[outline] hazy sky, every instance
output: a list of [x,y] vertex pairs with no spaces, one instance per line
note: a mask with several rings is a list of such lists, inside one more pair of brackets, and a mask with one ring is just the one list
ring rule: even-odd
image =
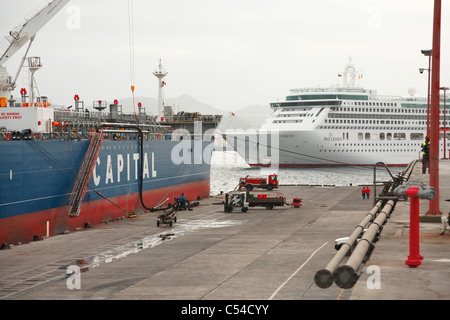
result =
[[[283,98],[291,88],[337,85],[341,80],[336,76],[343,71],[350,55],[355,66],[363,75],[359,86],[378,90],[379,95],[408,95],[408,88],[417,88],[417,95],[425,96],[427,92],[427,73],[419,74],[418,67],[428,68],[428,59],[421,54],[420,49],[432,49],[433,0],[307,0],[163,0],[157,1],[133,0],[134,13],[135,95],[157,97],[157,80],[152,73],[161,59],[167,71],[165,94],[168,99],[187,94],[202,102],[229,111],[256,104],[264,105]],[[72,105],[75,93],[88,104],[95,100],[113,100],[131,96],[128,0],[73,0],[64,8],[38,33],[29,54],[40,56],[44,67],[35,74],[41,95],[48,95],[54,104]],[[0,13],[0,36],[7,34],[12,28],[20,24],[32,10],[42,4],[44,0],[1,0],[4,8]],[[441,39],[441,86],[450,86],[449,61],[449,48],[450,6],[443,0]],[[24,48],[5,64],[10,74],[15,74]],[[26,73],[22,73],[14,95],[18,96]]]

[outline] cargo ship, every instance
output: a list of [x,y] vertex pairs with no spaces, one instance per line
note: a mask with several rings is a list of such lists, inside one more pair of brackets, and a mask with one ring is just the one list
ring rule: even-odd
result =
[[138,113],[125,114],[117,99],[112,103],[100,100],[93,102],[91,109],[85,107],[78,94],[74,95],[74,107],[53,107],[47,97],[36,95],[34,73],[42,67],[40,57],[26,57],[26,52],[19,70],[27,60],[30,73],[30,87],[21,89],[19,102],[11,94],[17,81],[8,75],[3,63],[21,47],[29,41],[27,53],[36,32],[69,1],[56,0],[46,4],[32,17],[10,32],[2,42],[0,61],[0,174],[0,245],[4,248],[12,244],[29,242],[124,217],[132,217],[141,212],[163,208],[174,202],[174,198],[184,194],[190,201],[210,196],[210,160],[214,145],[213,132],[221,120],[221,115],[202,115],[198,113],[179,112],[175,115],[171,106],[164,105],[162,96],[165,72],[160,63],[154,74],[158,79],[158,115],[147,115],[143,106],[138,105]]

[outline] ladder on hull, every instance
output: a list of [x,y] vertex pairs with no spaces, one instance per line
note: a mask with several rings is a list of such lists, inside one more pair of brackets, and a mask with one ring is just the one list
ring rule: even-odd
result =
[[92,174],[94,169],[102,146],[103,140],[103,130],[97,131],[93,131],[89,132],[90,138],[90,144],[87,151],[85,156],[72,192],[69,202],[69,217],[78,217],[80,213],[81,208],[81,204],[87,191]]

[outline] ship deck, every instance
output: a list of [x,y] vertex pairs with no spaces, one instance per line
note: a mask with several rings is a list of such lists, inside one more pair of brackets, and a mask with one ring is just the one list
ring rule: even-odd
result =
[[[275,192],[284,192],[289,203],[295,196],[304,199],[301,209],[288,206],[267,210],[263,208],[250,208],[246,214],[239,211],[224,213],[223,206],[212,204],[224,200],[222,195],[201,200],[199,206],[190,211],[179,211],[174,227],[156,225],[158,213],[144,213],[134,218],[121,219],[87,229],[60,235],[0,251],[0,300],[189,300],[201,305],[200,300],[245,300],[277,300],[407,300],[411,299],[430,300],[446,300],[450,298],[450,258],[449,254],[450,230],[439,236],[441,224],[431,221],[421,222],[420,252],[424,257],[422,265],[412,269],[404,264],[409,252],[409,201],[399,201],[385,226],[370,258],[360,269],[360,278],[352,289],[342,289],[335,284],[324,290],[314,283],[315,272],[324,268],[336,253],[333,242],[336,238],[349,236],[373,205],[372,200],[362,200],[360,186],[282,186]],[[445,202],[450,190],[450,161],[440,160],[441,210],[447,212],[449,205]],[[381,289],[368,289],[371,274],[366,271],[369,265],[379,266],[381,271]],[[82,270],[77,279],[80,289],[69,287],[66,270],[69,265],[77,265]],[[423,181],[428,184],[428,175],[422,175],[420,163],[414,168],[410,179]],[[428,201],[420,200],[421,214],[428,210]],[[179,315],[180,309],[169,311]],[[186,302],[178,307],[188,307]]]

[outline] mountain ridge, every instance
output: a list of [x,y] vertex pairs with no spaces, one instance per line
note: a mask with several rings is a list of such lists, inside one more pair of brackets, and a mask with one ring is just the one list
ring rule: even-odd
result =
[[[212,106],[206,103],[197,100],[191,96],[186,94],[184,94],[176,98],[171,98],[165,99],[165,105],[172,106],[175,114],[180,111],[189,112],[198,112],[207,115],[223,115],[223,124],[227,123],[226,127],[236,127],[243,128],[246,123],[248,128],[258,129],[269,115],[272,111],[269,105],[253,105],[230,111],[223,110]],[[144,96],[134,97],[134,108],[133,105],[133,98],[131,97],[118,99],[118,103],[122,106],[122,112],[127,113],[133,113],[135,108],[137,110],[139,101],[147,114],[157,114],[158,99]]]

